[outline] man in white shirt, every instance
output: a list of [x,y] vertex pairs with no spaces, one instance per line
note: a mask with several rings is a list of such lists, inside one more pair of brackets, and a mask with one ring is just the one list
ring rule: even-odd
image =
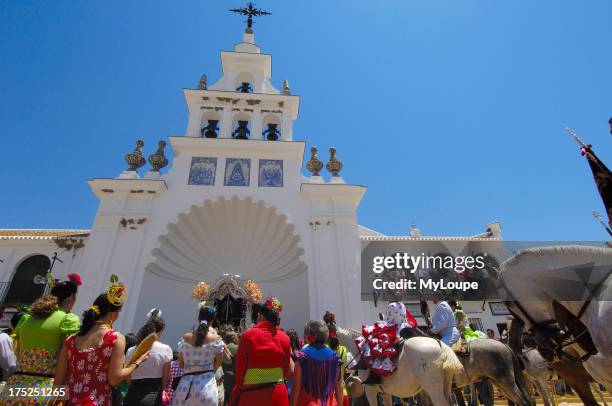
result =
[[[8,334],[3,332],[4,333],[0,333],[0,380],[6,380],[11,373],[16,369],[16,357],[13,349],[13,345],[11,337]],[[0,320],[3,316],[3,309],[0,309]]]
[[438,334],[441,336],[441,341],[450,346],[460,339],[461,336],[459,331],[456,327],[456,323],[454,314],[449,304],[443,300],[435,300],[436,307],[432,316],[432,321],[431,333]]

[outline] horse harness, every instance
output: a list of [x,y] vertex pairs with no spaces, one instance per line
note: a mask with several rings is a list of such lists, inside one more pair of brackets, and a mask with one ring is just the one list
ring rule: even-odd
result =
[[[538,322],[526,311],[519,301],[505,301],[506,305],[515,305],[527,319],[531,325],[531,334],[542,349],[553,353],[560,358],[564,357],[574,362],[584,362],[593,355],[598,353],[588,329],[580,319],[584,314],[593,300],[599,292],[610,273],[607,273],[599,282],[594,289],[590,292],[588,297],[576,315],[574,315],[558,302],[553,300],[553,308],[556,319],[554,319]],[[580,357],[576,357],[564,351],[564,348],[577,343],[586,353]],[[567,329],[563,329],[558,320],[563,318],[563,316],[567,316],[567,322],[564,326]],[[547,335],[557,335],[559,340],[554,342]],[[546,340],[536,340],[539,334],[545,335]],[[521,319],[510,308],[510,311],[515,318],[519,320]],[[502,286],[509,292],[503,280],[500,279]]]
[[[594,293],[593,291],[589,298],[583,305],[577,315],[573,315],[562,305],[558,301],[553,301],[553,309],[555,313],[556,319],[549,320],[538,322],[527,312],[520,302],[516,301],[512,302],[528,320],[532,327],[531,334],[534,338],[539,346],[545,351],[551,352],[556,356],[560,358],[566,358],[574,362],[583,362],[598,352],[594,344],[588,329],[580,319],[588,308],[591,303]],[[582,356],[576,357],[566,352],[565,348],[574,344],[578,344],[586,353]],[[558,320],[565,320],[566,322],[562,324]],[[517,314],[512,314],[518,319]]]

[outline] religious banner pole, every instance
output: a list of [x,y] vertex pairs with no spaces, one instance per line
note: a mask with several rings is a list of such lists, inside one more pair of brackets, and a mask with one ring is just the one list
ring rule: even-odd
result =
[[602,226],[608,233],[612,238],[612,230],[609,225],[606,224],[603,218],[600,213],[595,210],[593,210],[592,214],[593,216]]
[[612,236],[611,230],[612,228],[612,173],[598,157],[593,150],[591,145],[584,142],[572,128],[565,128],[566,132],[579,144],[581,155],[586,157],[588,163],[590,168],[599,193],[606,210],[608,220],[606,228],[609,234]]
[[566,126],[565,130],[579,145],[582,148],[587,147],[587,146],[579,136],[576,132],[576,131],[571,128],[567,127]]

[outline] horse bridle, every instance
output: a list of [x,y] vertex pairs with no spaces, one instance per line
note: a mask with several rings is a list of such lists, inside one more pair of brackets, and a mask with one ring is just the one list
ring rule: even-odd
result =
[[[584,362],[593,355],[597,354],[597,349],[583,349],[587,352],[578,358],[566,352],[565,348],[574,344],[580,345],[579,340],[586,334],[590,334],[586,325],[580,332],[572,331],[571,329],[563,330],[556,319],[554,319],[538,322],[526,311],[519,301],[506,301],[505,303],[510,306],[515,305],[525,317],[532,326],[530,335],[535,336],[536,331],[541,331],[545,334],[548,329],[555,328],[565,336],[559,341],[547,340],[545,344],[537,340],[539,346],[542,346],[544,350],[550,351],[560,358],[563,357],[575,362]],[[588,298],[575,316],[579,321],[590,305],[592,301],[603,285],[603,279],[590,294]],[[511,312],[517,319],[517,315]]]
[[[577,342],[584,334],[590,334],[586,326],[579,332],[568,330],[564,330],[559,326],[558,321],[554,319],[538,322],[526,311],[519,301],[516,300],[512,301],[505,301],[505,305],[515,305],[530,323],[532,327],[531,331],[532,336],[536,334],[533,331],[549,329],[557,323],[557,330],[567,336],[567,338],[563,337],[556,345],[552,345],[551,340],[548,340],[546,345],[538,342],[544,349],[553,352],[556,356],[567,358],[574,362],[584,362],[593,355],[597,354],[597,349],[587,349],[585,354],[580,357],[576,357],[564,351],[565,347],[575,344],[581,345]],[[579,321],[584,314],[610,274],[610,272],[603,276],[596,286],[590,293],[587,299],[582,306],[579,311],[575,316]],[[503,280],[498,278],[501,285],[508,293],[511,293]],[[515,318],[519,318],[512,310],[511,312]]]

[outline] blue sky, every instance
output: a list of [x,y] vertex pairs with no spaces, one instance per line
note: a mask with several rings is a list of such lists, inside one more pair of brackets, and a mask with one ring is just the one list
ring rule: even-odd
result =
[[[612,139],[606,122],[612,114],[612,55],[610,51],[612,2],[605,0],[576,1],[564,0],[475,0],[267,1],[256,3],[274,14],[255,23],[256,40],[262,51],[273,55],[273,83],[278,87],[289,78],[293,92],[301,96],[300,116],[294,127],[294,137],[325,150],[336,145],[346,181],[369,186],[358,215],[360,223],[388,234],[406,234],[414,221],[425,235],[468,235],[483,231],[487,221],[500,220],[506,239],[576,240],[605,239],[606,234],[591,216],[592,209],[603,210],[587,165],[574,142],[562,131],[565,126],[575,127],[604,161],[612,166]],[[116,176],[125,166],[123,158],[138,137],[146,141],[145,153],[152,152],[159,139],[185,133],[187,114],[181,88],[195,87],[202,72],[213,82],[220,76],[219,50],[229,50],[241,37],[243,20],[225,10],[244,4],[240,1],[183,0],[179,1],[50,1],[10,0],[0,2],[0,122],[2,126],[0,228],[90,228],[98,203],[85,181],[91,178]]]

